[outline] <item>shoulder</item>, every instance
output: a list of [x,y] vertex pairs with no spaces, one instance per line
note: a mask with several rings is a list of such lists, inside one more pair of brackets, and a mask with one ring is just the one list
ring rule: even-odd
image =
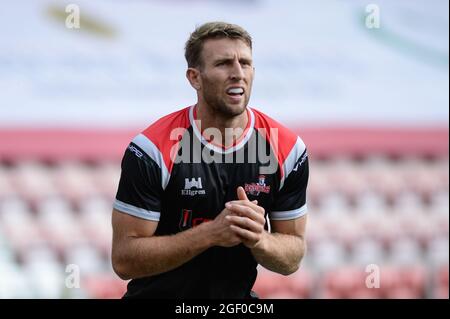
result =
[[137,146],[154,161],[156,162],[163,172],[170,174],[173,166],[173,161],[171,151],[173,147],[179,143],[178,137],[190,126],[189,117],[189,107],[185,108],[167,115],[157,120],[140,133],[133,138],[132,143]]
[[280,164],[282,166],[289,160],[297,160],[306,150],[306,146],[301,137],[285,126],[262,112],[252,108],[252,110],[255,116],[255,128],[260,134],[264,135],[269,142],[273,150],[275,151]]
[[161,145],[167,143],[167,140],[170,140],[171,134],[175,134],[172,132],[177,129],[185,129],[190,126],[189,117],[189,107],[187,107],[182,109],[175,112],[169,114],[159,119],[153,123],[143,131],[140,133],[150,139],[156,145]]

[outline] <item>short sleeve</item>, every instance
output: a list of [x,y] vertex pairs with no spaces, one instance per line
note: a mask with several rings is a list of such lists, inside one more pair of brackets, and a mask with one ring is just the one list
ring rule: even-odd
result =
[[161,170],[157,163],[138,146],[132,142],[126,150],[121,163],[121,175],[114,205],[116,210],[147,220],[159,221],[161,209],[161,198],[163,190],[161,183]]
[[[294,158],[289,160],[293,163],[287,167],[286,172],[287,176],[280,182],[280,188],[275,197],[269,216],[271,220],[289,220],[298,218],[306,214],[307,209],[306,200],[306,193],[309,175],[309,170],[308,153],[303,143],[300,143],[300,146],[296,145],[297,149],[294,153],[295,154]],[[302,154],[299,157],[298,154]]]

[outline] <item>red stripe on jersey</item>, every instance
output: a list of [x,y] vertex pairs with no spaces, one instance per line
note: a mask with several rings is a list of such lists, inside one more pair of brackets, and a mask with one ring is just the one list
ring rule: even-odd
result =
[[[280,169],[280,178],[283,178],[285,174],[283,167],[283,165],[286,159],[295,145],[297,140],[298,136],[290,130],[278,122],[271,118],[265,114],[252,108],[255,115],[255,127],[269,142],[272,148],[276,155]],[[275,134],[274,128],[277,132]]]
[[178,150],[178,145],[180,140],[186,129],[190,128],[189,115],[189,107],[183,109],[164,116],[152,124],[141,133],[151,140],[162,154],[165,164],[170,175],[172,169],[176,154]]

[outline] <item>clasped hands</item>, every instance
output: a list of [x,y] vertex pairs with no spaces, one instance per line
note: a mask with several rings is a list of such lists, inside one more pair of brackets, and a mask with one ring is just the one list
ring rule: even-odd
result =
[[218,246],[231,247],[236,245],[242,243],[247,247],[251,249],[255,248],[261,244],[266,234],[264,227],[266,221],[265,216],[265,211],[263,207],[259,206],[257,200],[250,201],[242,187],[238,187],[237,191],[238,199],[233,201],[227,202],[224,209],[216,218],[213,222],[218,226],[217,231],[215,234]]

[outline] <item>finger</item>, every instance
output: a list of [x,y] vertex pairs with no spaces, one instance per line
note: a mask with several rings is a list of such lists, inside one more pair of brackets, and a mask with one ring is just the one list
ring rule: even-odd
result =
[[237,193],[238,199],[243,200],[248,200],[247,196],[244,189],[242,188],[244,187],[239,186],[237,189]]
[[263,225],[265,224],[265,219],[264,215],[258,212],[251,208],[252,207],[236,204],[227,203],[226,207],[230,210],[241,216],[244,216],[249,218]]
[[264,216],[265,212],[264,208],[260,206],[259,206],[255,203],[249,201],[243,200],[238,200],[236,201],[231,201],[226,203],[225,206],[226,208],[230,209],[231,205],[239,205],[249,207],[256,211],[258,213]]
[[244,200],[233,200],[235,201],[230,201],[225,204],[231,203],[229,204],[237,204],[239,205],[251,207],[253,209],[260,212],[264,212],[264,208],[261,206],[257,205],[257,200],[252,201]]
[[257,222],[246,217],[242,217],[238,216],[229,215],[225,217],[230,223],[241,228],[243,228],[251,231],[257,233],[261,233],[264,229],[263,225]]
[[260,237],[256,234],[248,230],[238,227],[234,225],[230,225],[231,230],[243,240],[246,245],[251,246],[255,246],[257,242],[258,244],[259,238]]
[[239,215],[248,217],[254,220],[256,220],[265,221],[264,208],[255,205],[248,201],[241,201],[241,203],[234,202],[230,202],[226,204],[227,209],[231,210]]

